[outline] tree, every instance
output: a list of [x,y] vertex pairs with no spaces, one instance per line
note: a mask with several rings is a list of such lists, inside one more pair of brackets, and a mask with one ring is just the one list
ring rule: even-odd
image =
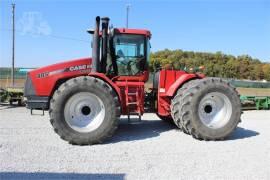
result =
[[161,67],[165,68],[182,69],[186,68],[186,69],[198,67],[203,65],[205,68],[204,73],[208,76],[212,76],[229,78],[246,79],[258,80],[265,79],[270,81],[270,63],[263,63],[257,59],[254,59],[248,55],[244,55],[236,57],[231,55],[224,54],[221,52],[212,53],[200,52],[187,51],[179,50],[173,50],[165,49],[165,50],[154,52],[156,53],[151,53],[150,68],[151,71],[155,71],[157,68]]

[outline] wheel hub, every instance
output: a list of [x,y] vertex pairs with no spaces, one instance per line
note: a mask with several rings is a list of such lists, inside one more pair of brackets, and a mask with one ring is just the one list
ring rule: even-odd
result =
[[217,129],[222,127],[226,125],[229,121],[231,117],[232,113],[232,105],[228,97],[225,95],[219,92],[211,92],[204,96],[201,100],[199,104],[199,109],[198,113],[199,117],[203,124],[210,128]]
[[206,105],[204,108],[205,113],[211,113],[212,111],[212,106],[210,105]]
[[81,111],[83,115],[87,116],[88,115],[91,113],[91,110],[89,106],[84,106]]
[[84,133],[90,132],[96,129],[100,126],[103,121],[105,117],[105,110],[104,105],[100,98],[94,94],[89,92],[80,92],[70,97],[66,104],[65,105],[64,110],[64,114],[65,120],[69,127],[76,131]]

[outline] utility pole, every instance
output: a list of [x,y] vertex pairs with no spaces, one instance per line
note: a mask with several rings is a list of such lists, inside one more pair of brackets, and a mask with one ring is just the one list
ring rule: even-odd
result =
[[15,62],[14,64],[15,58],[15,5],[16,4],[12,3],[12,66],[11,73],[12,83],[12,87],[14,87],[14,66]]
[[129,18],[129,16],[130,4],[127,4],[126,7],[126,28],[128,28]]

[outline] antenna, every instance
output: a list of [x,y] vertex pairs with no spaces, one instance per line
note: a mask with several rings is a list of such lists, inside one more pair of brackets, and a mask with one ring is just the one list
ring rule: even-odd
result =
[[129,18],[129,14],[130,6],[132,5],[128,4],[126,6],[126,28],[128,28]]
[[12,5],[12,66],[11,73],[12,83],[12,87],[14,87],[14,72],[15,56],[15,5],[14,3],[10,4]]

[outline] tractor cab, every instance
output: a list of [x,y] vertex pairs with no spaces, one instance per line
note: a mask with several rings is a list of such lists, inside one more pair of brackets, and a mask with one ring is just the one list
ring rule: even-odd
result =
[[[134,29],[116,28],[110,29],[108,28],[109,18],[102,18],[102,29],[100,33],[99,28],[99,16],[96,19],[96,27],[94,31],[87,31],[93,35],[93,39],[92,46],[93,50],[92,55],[92,72],[98,72],[103,73],[117,81],[142,81],[144,82],[148,80],[148,65],[150,57],[150,39],[151,35],[149,30]],[[98,56],[101,54],[101,57]]]

